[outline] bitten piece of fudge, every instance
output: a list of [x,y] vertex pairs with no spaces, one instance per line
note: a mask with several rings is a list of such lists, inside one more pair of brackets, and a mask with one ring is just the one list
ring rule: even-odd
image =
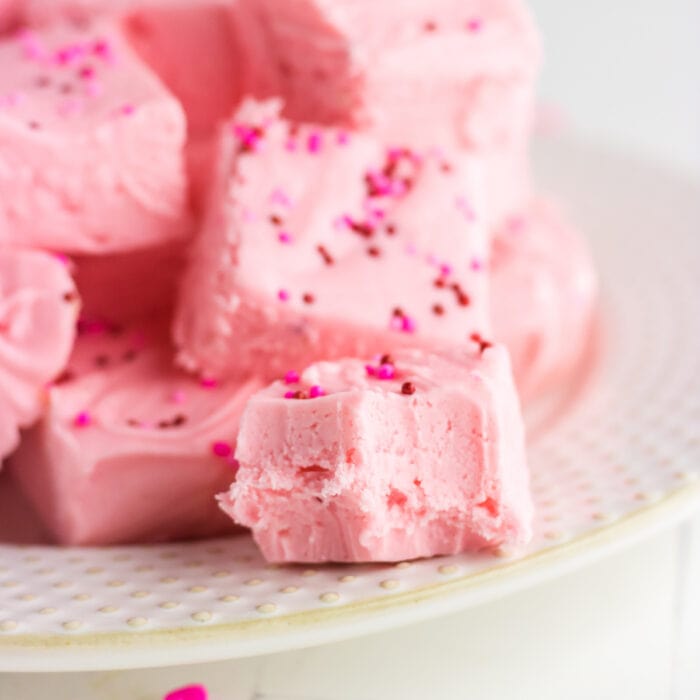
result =
[[0,462],[18,445],[20,428],[27,427],[37,419],[42,408],[46,384],[63,370],[70,354],[75,335],[75,327],[79,306],[78,294],[64,262],[49,254],[31,251],[0,250]]
[[185,119],[180,105],[132,51],[111,24],[99,24],[87,29],[59,25],[39,32],[26,31],[0,42],[0,239],[0,243],[84,253],[108,253],[152,246],[186,236],[191,227],[184,165]]
[[175,331],[181,361],[188,369],[221,378],[240,370],[272,378],[289,366],[303,367],[318,359],[370,356],[386,347],[405,345],[429,348],[463,344],[472,333],[489,334],[488,290],[484,264],[489,249],[480,206],[479,171],[463,163],[458,166],[440,154],[388,146],[368,135],[290,123],[278,117],[278,104],[248,102],[222,135],[220,165],[207,220],[195,246],[182,287]]
[[598,284],[594,264],[586,242],[572,226],[554,203],[546,199],[534,199],[520,214],[510,217],[497,231],[493,241],[491,267],[491,283],[494,338],[506,345],[511,355],[516,381],[522,396],[528,398],[547,389],[569,376],[589,349],[597,302]]
[[229,491],[220,497],[221,506],[237,523],[250,527],[265,557],[272,562],[357,562],[402,560],[526,542],[530,537],[533,508],[530,496],[522,422],[506,350],[481,340],[452,359],[404,349],[366,364],[356,359],[319,363],[298,375],[294,372],[252,397],[242,419],[236,455],[241,467]]
[[58,543],[73,545],[105,545],[210,536],[231,530],[231,524],[216,507],[215,495],[231,481],[236,465],[233,456],[239,418],[249,395],[262,386],[256,380],[218,385],[203,384],[173,368],[170,349],[146,332],[94,326],[84,328],[66,374],[51,388],[44,418],[23,437],[20,448],[9,461],[14,476]]

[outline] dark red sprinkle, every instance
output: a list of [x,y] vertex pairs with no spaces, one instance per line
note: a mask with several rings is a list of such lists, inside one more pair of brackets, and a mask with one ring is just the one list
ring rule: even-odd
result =
[[294,399],[303,400],[308,399],[308,396],[306,392],[301,390],[299,390],[294,393],[293,397]]
[[35,80],[35,85],[39,88],[44,88],[49,86],[51,82],[51,80],[48,76],[42,75]]
[[183,414],[178,414],[172,419],[171,423],[171,427],[179,427],[185,424],[187,420],[187,417]]
[[451,173],[453,169],[450,163],[444,162],[441,166],[441,171],[444,173]]
[[394,360],[390,354],[385,354],[381,357],[380,361],[380,365],[392,365],[392,367],[395,363]]
[[457,283],[453,283],[451,286],[456,295],[459,306],[469,306],[471,302],[470,297],[462,290],[461,286]]
[[381,251],[378,247],[372,246],[367,249],[367,251],[368,255],[372,257],[378,257],[381,255]]
[[28,127],[33,130],[38,130],[41,128],[40,124],[36,121],[32,121],[28,122]]
[[404,313],[402,309],[399,307],[397,307],[393,309],[393,316],[396,317],[400,318],[404,317]]
[[404,382],[401,388],[401,393],[404,395],[413,395],[416,391],[415,385],[411,382]]
[[54,379],[53,384],[56,385],[61,385],[70,382],[75,378],[75,373],[69,370],[64,370],[59,376]]
[[396,232],[396,226],[393,224],[387,224],[385,228],[387,234],[390,235],[394,235]]
[[124,352],[123,356],[123,360],[126,362],[130,362],[136,359],[136,358],[138,354],[136,350],[131,349]]
[[97,367],[104,368],[109,364],[110,360],[109,356],[104,354],[100,354],[94,358],[94,362]]
[[277,226],[281,226],[283,223],[283,221],[281,217],[275,214],[274,214],[270,216],[270,219],[271,223]]
[[128,426],[133,427],[141,427],[141,423],[138,421],[134,419],[130,418],[126,422]]
[[443,277],[440,277],[435,280],[434,285],[437,288],[441,289],[445,287],[445,281]]
[[74,292],[65,292],[62,298],[65,302],[70,303],[77,301],[78,297],[78,295]]
[[481,354],[487,349],[491,348],[493,345],[492,343],[483,339],[481,335],[477,333],[473,333],[470,337],[472,341],[479,345],[479,350]]
[[445,309],[444,311],[444,307],[440,304],[434,304],[432,308],[434,314],[440,316],[444,315]]
[[326,265],[331,265],[334,263],[334,259],[323,245],[316,246],[318,252],[321,256]]
[[366,238],[370,238],[374,234],[374,230],[369,224],[365,223],[350,222],[350,228],[356,233]]
[[437,30],[437,26],[435,22],[431,21],[429,21],[424,24],[424,28],[426,32],[433,32]]
[[305,293],[302,298],[304,303],[307,304],[313,304],[315,300],[315,298],[312,294],[308,293]]
[[74,88],[73,87],[70,83],[62,83],[59,89],[62,94],[68,94],[72,93]]

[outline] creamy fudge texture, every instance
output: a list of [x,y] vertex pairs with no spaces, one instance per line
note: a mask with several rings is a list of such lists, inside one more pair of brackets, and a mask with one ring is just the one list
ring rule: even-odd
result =
[[0,245],[18,245],[81,253],[104,253],[131,250],[182,238],[190,229],[184,161],[185,121],[181,107],[152,73],[147,69],[110,25],[104,24],[87,29],[59,26],[37,32],[25,31],[0,43]]
[[328,562],[395,561],[526,542],[530,538],[532,513],[521,417],[506,350],[481,341],[479,346],[449,359],[405,349],[367,363],[354,359],[313,365],[298,376],[292,374],[252,397],[242,419],[236,455],[241,465],[231,489],[219,498],[222,507],[235,521],[250,528],[265,557],[272,562]]
[[78,295],[64,263],[55,257],[41,252],[0,250],[0,463],[19,443],[19,428],[27,427],[39,417],[45,393],[45,385],[63,370],[68,359],[75,335],[75,324],[79,306]]
[[535,81],[542,58],[538,34],[526,7],[518,0],[410,0],[377,3],[373,0],[261,0],[252,4],[261,15],[277,82],[275,92],[286,99],[285,115],[296,120],[371,128],[383,137],[417,149],[440,147],[451,153],[465,149],[483,159],[489,205],[486,213],[493,224],[525,201],[530,192],[527,146],[533,122]]
[[534,200],[519,214],[509,218],[498,230],[493,241],[491,268],[491,283],[494,336],[509,349],[517,383],[522,395],[528,397],[547,389],[571,374],[588,348],[597,302],[597,274],[587,244],[552,201],[540,198]]
[[230,530],[232,525],[217,508],[214,495],[229,484],[236,468],[233,456],[239,418],[249,395],[262,386],[256,380],[207,386],[172,368],[172,359],[168,345],[158,345],[159,333],[98,327],[84,328],[66,374],[50,389],[46,411],[40,422],[24,435],[21,446],[9,462],[14,475],[59,544],[98,545],[132,542],[146,542],[213,535]]
[[480,208],[480,182],[468,163],[457,165],[440,155],[387,146],[369,135],[309,125],[292,125],[276,116],[276,104],[248,102],[223,132],[219,166],[208,218],[194,248],[182,288],[175,332],[182,364],[207,376],[224,377],[242,371],[269,377],[279,376],[288,366],[304,366],[317,359],[370,355],[394,344],[424,347],[460,345],[473,333],[489,333],[488,282],[484,264],[489,248]]

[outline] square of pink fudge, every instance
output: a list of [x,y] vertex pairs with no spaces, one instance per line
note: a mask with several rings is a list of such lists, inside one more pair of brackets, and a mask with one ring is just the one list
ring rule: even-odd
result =
[[79,305],[78,295],[65,263],[56,257],[40,251],[0,250],[0,461],[15,448],[19,441],[19,430],[32,424],[40,415],[44,401],[46,384],[62,371],[68,361],[75,336],[75,326]]
[[522,421],[506,349],[483,342],[481,348],[464,352],[452,359],[404,349],[366,365],[355,359],[314,364],[298,377],[290,375],[252,397],[242,419],[236,455],[241,467],[229,491],[220,497],[221,506],[237,523],[250,527],[265,557],[272,562],[349,562],[394,561],[525,543],[531,536],[532,509]]
[[183,151],[186,129],[183,109],[129,47],[113,25],[101,24],[86,28],[59,26],[37,32],[25,31],[0,43],[0,243],[87,253],[116,252],[151,246],[184,237],[191,229]]
[[366,134],[289,123],[278,117],[278,104],[248,102],[222,134],[219,170],[206,222],[196,242],[182,287],[175,328],[180,361],[191,370],[221,378],[240,370],[268,377],[278,376],[291,366],[303,367],[318,359],[369,356],[390,345],[429,347],[464,344],[472,333],[489,333],[488,287],[484,271],[489,242],[481,215],[479,168],[462,162],[459,167],[437,152],[418,152],[386,144]]
[[24,435],[20,448],[8,461],[14,477],[58,543],[70,545],[101,545],[155,541],[209,536],[231,531],[232,523],[216,508],[215,495],[230,482],[236,466],[233,456],[239,419],[249,395],[261,386],[256,380],[207,386],[173,368],[169,348],[150,332],[92,327],[79,338],[68,370],[50,390],[45,414],[39,423]]
[[520,0],[408,0],[381,2],[370,0],[259,0],[255,5],[268,38],[271,69],[277,81],[276,93],[285,98],[285,117],[370,128],[380,136],[418,150],[437,146],[448,152],[464,150],[478,155],[483,163],[488,208],[484,211],[491,225],[499,222],[503,216],[524,204],[531,192],[528,149],[534,114],[536,81],[541,61],[540,39],[527,6]]

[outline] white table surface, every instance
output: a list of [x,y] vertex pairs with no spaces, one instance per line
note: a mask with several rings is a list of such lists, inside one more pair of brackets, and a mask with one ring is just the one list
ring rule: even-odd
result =
[[[157,700],[171,687],[190,682],[206,682],[214,700],[286,699],[309,700],[471,699],[606,700],[625,696],[639,700],[697,700],[700,696],[700,518],[580,572],[476,609],[404,630],[311,650],[251,660],[157,671],[41,677],[0,675],[0,700]],[[543,99],[563,109],[575,127],[617,147],[639,151],[700,176],[700,0],[589,0],[585,2],[531,0],[544,32],[548,57],[542,85]]]

